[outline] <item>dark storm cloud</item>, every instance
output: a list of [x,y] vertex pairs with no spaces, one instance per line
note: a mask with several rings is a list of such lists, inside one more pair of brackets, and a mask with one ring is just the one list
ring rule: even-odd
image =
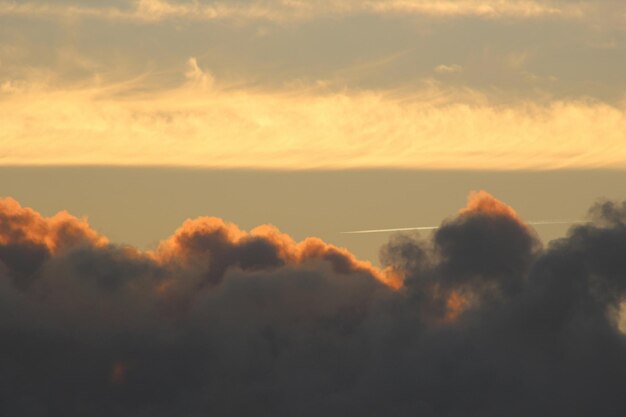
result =
[[0,415],[7,416],[352,416],[504,416],[554,415],[559,416],[624,416],[626,405],[621,386],[626,376],[626,344],[618,324],[626,283],[626,208],[613,202],[600,203],[591,210],[592,224],[573,227],[568,236],[543,249],[533,233],[509,207],[485,193],[477,193],[457,216],[447,219],[431,239],[399,235],[381,250],[384,271],[355,259],[350,253],[314,238],[298,243],[267,225],[247,233],[214,217],[189,221],[152,253],[110,244],[83,222],[64,213],[48,219],[7,199],[0,202]]

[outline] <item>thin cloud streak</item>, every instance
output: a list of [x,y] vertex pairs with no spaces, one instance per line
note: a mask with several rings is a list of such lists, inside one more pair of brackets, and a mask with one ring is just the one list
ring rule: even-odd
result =
[[[363,230],[355,231],[339,232],[342,234],[360,234],[383,233],[391,232],[414,231],[421,231],[436,230],[442,227],[440,226],[420,226],[416,227],[399,228],[385,229],[381,229]],[[534,226],[549,225],[566,225],[587,223],[583,220],[573,220],[571,221],[536,221],[524,222],[528,225]]]
[[517,18],[535,18],[546,17],[569,18],[582,18],[594,7],[592,2],[578,2],[574,4],[562,1],[531,1],[463,0],[459,1],[431,0],[353,1],[355,0],[304,2],[300,1],[278,0],[267,2],[256,1],[245,4],[235,4],[217,1],[202,3],[197,2],[177,3],[160,0],[137,0],[128,8],[104,7],[90,7],[74,5],[53,5],[34,2],[0,2],[0,15],[9,15],[48,18],[92,18],[110,20],[122,20],[147,23],[173,19],[204,21],[237,19],[238,20],[261,20],[281,22],[307,20],[327,16],[343,16],[360,14],[409,16],[414,15],[449,17]]

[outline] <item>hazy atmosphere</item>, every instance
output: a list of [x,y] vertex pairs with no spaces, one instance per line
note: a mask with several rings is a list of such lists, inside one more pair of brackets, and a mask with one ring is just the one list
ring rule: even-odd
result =
[[393,416],[441,417],[626,416],[626,212],[626,2],[619,0],[88,0],[0,0],[0,415],[4,417]]
[[[0,182],[4,196],[10,196],[48,216],[63,210],[88,219],[91,225],[117,243],[128,244],[144,249],[153,249],[186,219],[207,215],[221,217],[248,230],[262,224],[271,224],[298,240],[312,235],[346,248],[361,258],[378,264],[379,250],[393,233],[346,235],[345,231],[423,226],[437,226],[447,217],[454,216],[465,204],[469,191],[484,189],[511,205],[528,221],[587,220],[587,209],[598,200],[623,198],[626,172],[613,170],[528,172],[376,170],[312,171],[209,170],[158,168],[64,167],[14,167],[0,169]],[[570,224],[535,225],[538,236],[546,243],[565,234]],[[429,231],[414,232],[427,237]]]
[[396,0],[382,1],[167,1],[159,0],[77,1],[0,1],[0,122],[2,126],[0,161],[6,164],[67,164],[160,165],[286,169],[391,167],[395,168],[484,169],[626,168],[626,152],[622,146],[626,125],[624,97],[626,57],[626,4],[613,0],[575,1]]

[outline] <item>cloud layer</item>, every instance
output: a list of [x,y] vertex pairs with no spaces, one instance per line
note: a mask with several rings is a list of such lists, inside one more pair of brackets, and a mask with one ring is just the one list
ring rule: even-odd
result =
[[532,169],[626,167],[623,145],[625,128],[626,3],[617,1],[519,0],[378,0],[304,1],[280,0],[198,1],[184,0],[0,1],[0,163],[23,165],[101,164],[299,169],[316,168]]
[[11,15],[21,15],[45,18],[89,18],[143,22],[156,22],[169,19],[181,19],[199,21],[226,20],[260,20],[286,22],[304,20],[328,16],[363,14],[384,15],[419,15],[449,17],[513,18],[537,18],[546,17],[569,18],[581,18],[587,13],[597,10],[597,2],[583,1],[578,2],[517,0],[512,1],[490,0],[463,0],[459,1],[441,0],[369,0],[365,1],[345,0],[337,1],[319,0],[311,2],[283,0],[231,2],[217,1],[194,1],[138,0],[122,2],[122,7],[111,7],[107,4],[88,6],[77,3],[64,3],[53,5],[46,2],[0,2],[0,14]]
[[384,271],[357,260],[346,251],[312,238],[298,243],[268,225],[246,232],[215,217],[190,220],[151,253],[111,244],[81,220],[64,213],[48,219],[10,199],[0,201],[0,412],[6,416],[75,416],[320,415],[525,416],[529,415],[618,416],[626,407],[620,384],[626,376],[626,346],[620,323],[625,292],[626,204],[600,202],[589,211],[593,223],[572,228],[568,236],[543,248],[532,231],[511,208],[482,191],[471,196],[467,207],[448,219],[431,237],[396,236],[381,251]]
[[187,83],[182,88],[151,94],[125,94],[112,87],[82,88],[71,90],[32,86],[7,92],[0,100],[0,161],[5,164],[28,165],[148,165],[244,168],[298,169],[391,167],[396,168],[485,169],[626,168],[626,152],[622,146],[626,129],[626,108],[587,100],[508,104],[499,104],[474,91],[447,89],[434,85],[408,96],[369,91],[335,93],[302,89],[282,93],[214,88],[211,74],[201,71],[195,60],[190,60]]

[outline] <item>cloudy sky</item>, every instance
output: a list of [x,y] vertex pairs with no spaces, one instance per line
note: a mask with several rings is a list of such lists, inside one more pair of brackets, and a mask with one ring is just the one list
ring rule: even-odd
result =
[[[388,416],[461,417],[592,416],[625,416],[626,335],[626,3],[622,0],[229,0],[0,0],[0,415],[9,417]],[[341,234],[353,230],[402,228],[435,225],[433,230],[400,234]]]
[[[153,247],[186,218],[205,214],[218,215],[248,228],[271,222],[300,239],[313,234],[340,244],[375,262],[386,236],[339,236],[343,230],[435,225],[462,205],[469,190],[485,189],[515,206],[526,220],[580,219],[598,197],[621,199],[625,165],[626,5],[621,1],[481,1],[401,0],[373,1],[197,1],[131,0],[99,1],[29,1],[0,1],[0,131],[1,195],[15,197],[49,215],[64,209],[91,219],[93,225],[118,241],[146,248]],[[538,227],[544,241],[564,234],[566,226]],[[131,170],[93,171],[92,167],[124,166]],[[82,166],[74,171],[44,170],[49,167]]]
[[214,2],[149,0],[83,1],[0,1],[0,159],[5,164],[172,165],[176,166],[297,169],[391,167],[395,168],[484,169],[625,168],[626,152],[622,146],[625,128],[626,6],[622,1],[494,1],[480,0],[299,1],[283,0]]

